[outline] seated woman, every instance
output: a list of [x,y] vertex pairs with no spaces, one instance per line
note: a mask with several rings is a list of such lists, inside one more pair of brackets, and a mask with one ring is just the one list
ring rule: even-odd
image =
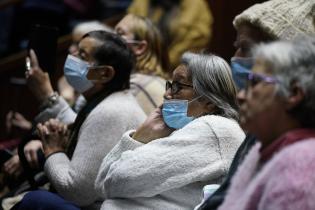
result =
[[228,64],[221,58],[213,55],[208,56],[190,53],[185,53],[182,58],[182,64],[177,67],[173,74],[173,81],[166,83],[165,99],[163,107],[156,109],[140,127],[135,131],[126,132],[120,141],[104,159],[99,171],[95,184],[100,196],[105,200],[101,209],[132,209],[136,210],[147,209],[192,209],[199,202],[201,189],[205,184],[214,183],[220,183],[225,176],[235,152],[245,136],[238,123],[238,106],[236,100],[236,89],[232,80],[231,71]]
[[219,209],[224,210],[295,210],[299,209],[308,210],[315,209],[314,197],[315,193],[314,186],[315,154],[314,150],[315,144],[315,90],[314,86],[315,76],[315,39],[305,37],[292,42],[280,41],[259,46],[254,53],[255,62],[252,73],[248,77],[248,85],[245,98],[241,108],[241,123],[252,133],[256,135],[259,140],[249,152],[233,177],[230,188],[224,202]]
[[[87,104],[79,112],[68,139],[66,132],[65,126],[55,120],[51,120],[43,125],[39,125],[46,161],[44,168],[45,172],[53,186],[60,195],[67,200],[72,202],[81,207],[96,209],[100,207],[99,205],[102,200],[95,190],[94,185],[95,179],[102,160],[118,141],[121,137],[123,133],[138,126],[145,118],[145,115],[133,96],[128,90],[129,86],[130,73],[133,67],[133,57],[132,53],[123,40],[117,35],[103,31],[95,31],[85,34],[79,44],[79,54],[75,57],[69,55],[66,61],[64,69],[65,76],[74,89],[83,94],[87,100]],[[44,203],[50,201],[49,199],[45,200],[37,200],[38,192],[28,194],[20,205],[20,209],[44,209],[49,206],[56,205],[51,208],[62,209],[57,203]],[[39,68],[34,52],[32,52],[32,58],[33,68]]]
[[137,59],[134,71],[131,76],[131,91],[146,114],[149,114],[163,102],[163,97],[165,86],[165,81],[169,76],[168,57],[167,50],[163,44],[162,38],[159,31],[149,19],[130,14],[124,17],[115,27],[115,32],[123,38],[124,38],[134,53]]

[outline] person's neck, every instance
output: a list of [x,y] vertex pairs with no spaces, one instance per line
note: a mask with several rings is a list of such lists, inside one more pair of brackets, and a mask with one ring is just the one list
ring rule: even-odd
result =
[[303,127],[300,122],[290,117],[283,120],[281,121],[283,122],[278,122],[274,129],[273,130],[272,135],[271,135],[266,138],[263,138],[259,140],[262,142],[262,149],[265,148],[270,145],[273,141],[277,139],[284,134],[292,130],[298,129]]
[[90,100],[95,95],[104,89],[105,88],[101,85],[95,84],[92,88],[88,90],[81,94],[85,97],[86,100]]

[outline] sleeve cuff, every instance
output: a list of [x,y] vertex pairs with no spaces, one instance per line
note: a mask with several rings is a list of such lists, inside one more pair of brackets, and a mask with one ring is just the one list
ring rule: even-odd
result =
[[58,97],[57,102],[51,107],[49,107],[40,112],[35,118],[35,122],[38,123],[46,122],[48,120],[52,118],[56,118],[59,113],[64,109],[69,106],[65,100],[61,97]]
[[64,152],[56,152],[51,154],[47,157],[44,165],[44,169],[47,170],[50,168],[54,168],[56,165],[56,163],[61,163],[59,162],[65,163],[63,162],[68,162],[69,160],[67,156]]
[[57,151],[55,152],[54,152],[48,155],[45,159],[47,161],[49,158],[50,157],[53,155],[60,153],[66,154],[65,153],[64,151]]
[[144,144],[140,142],[135,140],[131,137],[132,135],[135,131],[136,130],[131,130],[126,132],[125,132],[122,137],[121,142],[120,142],[122,150],[125,151],[129,150],[133,150],[144,145]]

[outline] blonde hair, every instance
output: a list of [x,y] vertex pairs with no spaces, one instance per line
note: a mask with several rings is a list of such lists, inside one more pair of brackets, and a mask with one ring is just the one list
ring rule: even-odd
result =
[[141,55],[137,57],[136,68],[137,72],[154,75],[160,76],[165,78],[169,78],[169,69],[168,53],[166,49],[163,45],[162,37],[159,31],[148,18],[135,15],[129,14],[124,17],[126,18],[130,18],[130,32],[133,33],[135,40],[140,41],[145,40],[147,43],[147,48],[145,52]]

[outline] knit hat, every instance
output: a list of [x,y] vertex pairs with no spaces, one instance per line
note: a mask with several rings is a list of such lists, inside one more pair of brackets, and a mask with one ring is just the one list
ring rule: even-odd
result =
[[290,40],[294,38],[299,35],[311,35],[315,36],[315,27],[313,23],[315,16],[315,0],[272,0],[260,4],[256,4],[251,7],[247,9],[237,16],[235,18],[233,22],[235,28],[238,29],[241,24],[245,22],[248,22],[260,28],[269,35],[273,38],[277,39]]

